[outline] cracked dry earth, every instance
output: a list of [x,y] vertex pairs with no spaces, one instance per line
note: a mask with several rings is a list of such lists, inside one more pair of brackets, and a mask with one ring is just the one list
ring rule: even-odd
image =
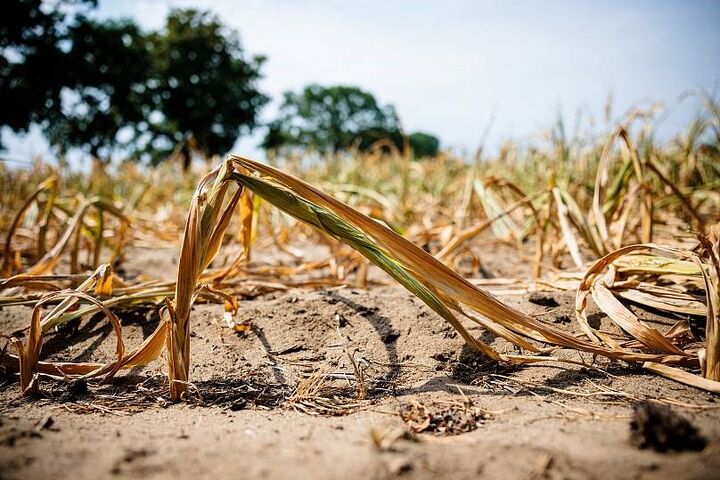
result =
[[[462,340],[432,311],[399,287],[375,287],[369,290],[347,288],[285,291],[242,301],[238,319],[252,326],[241,334],[224,327],[221,305],[196,305],[192,319],[192,396],[185,404],[169,405],[162,375],[163,361],[123,373],[109,385],[44,383],[39,398],[20,399],[17,380],[5,374],[0,381],[0,470],[1,479],[191,478],[348,479],[390,478],[605,479],[717,478],[720,465],[720,404],[717,397],[641,371],[638,367],[584,356],[587,367],[568,364],[507,368],[489,362],[463,346]],[[649,398],[677,404],[671,408],[694,424],[708,443],[702,450],[664,453],[635,447],[630,441],[630,417],[638,401]],[[43,352],[44,358],[69,360],[110,359],[114,348],[111,329],[104,323],[85,318],[48,336]],[[574,331],[571,293],[553,293],[554,302],[529,302],[527,296],[503,296],[502,300],[544,320]],[[120,312],[128,345],[136,344],[155,327],[158,318],[151,312]],[[29,309],[14,307],[0,311],[0,331],[7,334],[26,327]],[[360,401],[351,357],[362,374],[368,398]],[[505,352],[513,347],[474,328],[470,330]],[[669,325],[672,321],[638,310],[646,321]],[[407,419],[408,412],[436,416]],[[317,388],[297,393],[298,384]],[[567,353],[568,358],[581,359],[577,354]]]

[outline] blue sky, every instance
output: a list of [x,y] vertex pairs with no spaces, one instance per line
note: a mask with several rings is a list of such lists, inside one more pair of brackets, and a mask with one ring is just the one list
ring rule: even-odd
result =
[[[571,125],[579,109],[600,121],[608,95],[612,93],[615,116],[634,105],[662,100],[672,105],[679,95],[690,88],[720,90],[720,1],[430,1],[414,0],[375,1],[205,0],[184,1],[140,0],[99,0],[99,15],[105,17],[131,16],[145,28],[159,28],[171,7],[200,7],[215,11],[225,23],[239,30],[247,52],[267,55],[262,88],[276,98],[286,89],[297,89],[311,82],[355,84],[373,92],[383,102],[394,103],[407,130],[425,130],[439,135],[445,145],[470,154],[477,146],[489,122],[494,118],[487,142],[491,150],[507,137],[525,140],[553,123],[560,110]],[[5,137],[14,158],[42,152],[45,147],[36,133],[24,139]],[[695,107],[691,104],[682,104],[663,124],[667,131],[684,127]],[[256,139],[245,139],[235,147],[241,153],[257,155]],[[272,118],[273,104],[265,111],[265,118]]]

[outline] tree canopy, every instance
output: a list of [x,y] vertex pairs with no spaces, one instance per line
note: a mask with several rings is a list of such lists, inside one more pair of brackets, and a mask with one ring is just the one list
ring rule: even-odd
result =
[[431,157],[437,155],[440,149],[440,140],[435,136],[431,134],[423,132],[414,132],[409,135],[409,141],[415,156],[419,158],[422,157]]
[[[390,141],[399,149],[403,148],[404,141],[400,122],[393,106],[380,104],[372,94],[357,87],[339,85],[326,87],[314,84],[304,88],[300,93],[286,92],[277,119],[270,123],[262,146],[267,149],[296,148],[311,148],[321,152],[335,152],[351,148],[357,148],[362,151],[370,148],[379,141],[384,140]],[[409,142],[416,157],[431,156],[437,154],[439,147],[439,139],[427,133],[416,132],[409,135]]]
[[66,10],[72,6],[93,6],[96,2],[87,0],[59,0],[49,7],[40,0],[10,0],[3,3],[3,9],[0,18],[0,91],[0,126],[7,126],[18,132],[25,132],[32,123],[44,124],[51,115],[61,109],[61,91],[69,81],[66,67],[68,26],[76,19]]
[[394,107],[380,105],[372,94],[356,87],[339,85],[327,87],[315,84],[305,87],[300,93],[286,92],[277,119],[270,124],[263,146],[269,149],[275,149],[285,146],[298,146],[315,149],[322,152],[331,151],[335,152],[349,148],[364,135],[371,131],[380,132],[400,131],[400,124]]
[[63,152],[72,147],[82,148],[97,159],[107,159],[115,146],[120,143],[118,135],[122,129],[131,130],[141,123],[144,117],[143,100],[147,75],[150,65],[150,57],[145,40],[137,25],[128,20],[98,22],[82,16],[69,30],[68,36],[71,46],[65,57],[64,67],[68,72],[65,81],[61,109],[49,112],[45,128],[49,141]]
[[150,34],[148,39],[152,62],[151,70],[147,84],[148,104],[151,110],[147,115],[148,122],[139,128],[144,152],[154,163],[165,157],[176,145],[185,144],[203,155],[213,155],[227,152],[241,134],[250,132],[259,124],[259,111],[270,99],[259,90],[257,83],[261,76],[260,69],[265,59],[261,56],[245,57],[237,32],[225,28],[217,17],[207,12],[195,10],[173,10],[168,17],[164,30]]
[[0,124],[22,133],[33,123],[40,125],[52,145],[62,152],[77,147],[100,159],[107,160],[115,147],[122,146],[129,153],[156,164],[180,144],[188,164],[191,150],[205,156],[227,153],[240,135],[250,133],[259,124],[259,112],[269,99],[257,88],[264,56],[246,57],[240,43],[238,33],[223,26],[217,17],[207,12],[192,9],[171,11],[163,30],[145,33],[131,20],[94,20],[78,6],[93,8],[96,2],[89,0],[60,0],[49,7],[40,0],[9,0],[0,23],[0,100],[4,106],[0,113]]

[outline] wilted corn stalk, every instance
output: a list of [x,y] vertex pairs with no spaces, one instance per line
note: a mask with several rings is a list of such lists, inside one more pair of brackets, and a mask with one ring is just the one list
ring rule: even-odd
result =
[[[76,288],[58,291],[45,295],[35,303],[31,316],[29,332],[25,343],[16,338],[11,338],[10,343],[16,348],[17,356],[3,352],[2,364],[20,374],[21,390],[24,395],[29,395],[37,390],[40,375],[58,379],[65,379],[71,376],[79,376],[85,378],[100,377],[105,381],[111,379],[119,369],[147,364],[157,358],[163,351],[169,323],[165,314],[155,331],[140,345],[127,354],[122,336],[121,320],[99,299],[108,296],[112,293],[112,270],[109,265],[101,265],[89,278]],[[92,305],[108,319],[116,336],[116,360],[105,364],[86,362],[43,362],[39,360],[42,344],[43,335],[50,327],[58,324],[63,316],[80,301]],[[54,304],[53,308],[43,315],[43,307],[48,304]]]
[[15,215],[6,235],[3,257],[2,271],[2,275],[6,276],[10,275],[13,269],[13,261],[20,263],[13,258],[12,239],[14,234],[23,218],[42,194],[47,193],[47,198],[44,203],[43,212],[37,223],[39,227],[37,247],[37,254],[38,258],[45,254],[45,239],[47,231],[47,226],[57,193],[58,189],[58,180],[56,176],[51,176],[39,185],[35,192],[27,199]]
[[[590,327],[586,317],[587,300],[590,295],[600,309],[619,327],[633,338],[619,347],[645,348],[653,351],[689,356],[686,365],[700,367],[701,372],[699,376],[649,360],[644,364],[646,368],[687,384],[720,393],[720,322],[719,318],[720,266],[718,262],[719,243],[716,229],[709,237],[700,236],[700,249],[704,250],[704,255],[681,248],[652,244],[643,244],[627,246],[610,253],[593,264],[588,270],[577,291],[576,304],[577,318],[587,336],[596,342],[618,343]],[[618,298],[623,299],[669,313],[706,317],[704,343],[695,342],[688,320],[678,322],[663,333],[639,320]],[[699,289],[705,290],[705,303],[693,292]]]
[[720,383],[720,228],[716,228],[708,238],[700,236],[700,241],[706,253],[708,259],[707,270],[702,272],[703,281],[707,294],[707,315],[705,336],[706,336],[705,348],[700,353],[700,361],[704,378]]
[[[58,181],[56,177],[52,177],[42,183],[17,212],[6,234],[3,257],[2,274],[7,277],[16,271],[30,275],[42,275],[52,272],[61,260],[62,254],[70,247],[70,269],[73,274],[80,271],[79,263],[80,243],[83,234],[90,236],[92,240],[92,258],[90,262],[93,268],[99,266],[101,253],[105,240],[104,233],[106,213],[116,218],[119,224],[115,232],[114,247],[109,260],[111,264],[119,257],[127,240],[126,235],[130,222],[129,218],[117,207],[111,203],[97,197],[83,200],[73,208],[66,206],[60,206],[57,198]],[[43,193],[48,197],[42,205],[42,214],[36,214],[34,222],[37,226],[37,239],[34,253],[35,263],[24,270],[20,257],[20,251],[12,248],[14,236],[23,218],[30,212]],[[45,249],[49,223],[53,216],[57,217],[56,209],[63,215],[73,214],[71,218],[61,220],[64,230],[60,231],[54,246],[49,251]],[[88,214],[94,208],[96,215],[90,219]]]
[[[176,401],[180,399],[187,390],[188,385],[190,354],[189,328],[190,312],[200,277],[220,249],[225,232],[238,202],[243,194],[248,195],[242,188],[237,189],[227,204],[224,204],[227,192],[231,184],[232,166],[227,161],[217,169],[205,176],[200,182],[193,197],[183,235],[175,289],[175,302],[165,307],[171,319],[168,341],[168,363],[171,398]],[[243,209],[243,223],[246,224],[249,213]]]
[[[174,307],[170,307],[169,316],[172,320],[168,339],[171,394],[174,400],[179,400],[187,389],[190,356],[189,335],[189,315],[198,280],[220,247],[223,236],[239,198],[251,191],[287,213],[353,247],[421,299],[455,328],[467,343],[494,359],[512,362],[528,362],[559,359],[545,355],[549,349],[534,344],[532,340],[624,360],[686,365],[699,364],[697,355],[681,350],[662,336],[642,328],[629,331],[643,343],[632,350],[613,342],[601,341],[588,330],[589,342],[542,323],[504,304],[458,275],[439,261],[388,228],[298,179],[273,168],[241,157],[230,156],[221,166],[202,180],[194,196],[183,239]],[[536,355],[501,354],[471,335],[460,320],[459,315],[481,325],[491,332]],[[230,180],[241,186],[225,205]]]

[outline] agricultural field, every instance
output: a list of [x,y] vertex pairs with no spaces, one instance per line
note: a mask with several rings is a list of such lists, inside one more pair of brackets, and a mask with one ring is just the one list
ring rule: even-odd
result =
[[452,472],[453,478],[713,478],[720,464],[720,334],[718,322],[720,109],[711,97],[692,128],[666,143],[657,142],[638,111],[593,144],[559,142],[529,152],[509,143],[501,155],[469,164],[444,153],[417,161],[409,148],[378,148],[306,161],[302,156],[277,157],[266,165],[232,154],[205,171],[182,172],[174,163],[146,169],[131,164],[83,175],[38,162],[30,169],[1,169],[2,288],[0,323],[3,333],[0,443],[1,478],[152,478],[199,477],[326,478],[434,478]]
[[678,2],[561,2],[548,0],[413,2],[162,0],[5,0],[0,18],[0,479],[436,479],[717,479],[720,474],[720,3],[705,0]]

